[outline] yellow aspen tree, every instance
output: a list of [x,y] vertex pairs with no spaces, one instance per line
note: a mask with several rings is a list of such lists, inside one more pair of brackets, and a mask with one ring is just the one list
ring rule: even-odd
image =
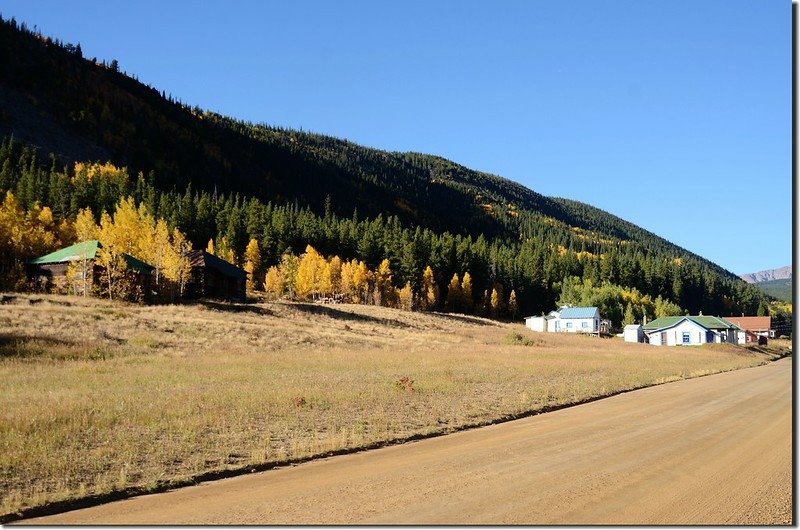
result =
[[99,228],[96,223],[91,209],[87,207],[79,211],[76,218],[74,226],[77,242],[82,242],[88,240],[93,240],[98,238]]
[[499,283],[495,283],[492,290],[490,302],[491,306],[490,313],[493,318],[497,318],[503,309],[503,296],[502,287]]
[[430,266],[426,266],[423,272],[422,282],[420,288],[422,300],[422,307],[426,310],[433,308],[436,304],[438,300],[438,290],[434,278],[433,272]]
[[256,289],[257,285],[255,278],[257,273],[261,267],[261,256],[257,240],[255,239],[250,239],[246,248],[244,256],[245,262],[244,269],[247,273],[246,288],[248,291],[252,291]]
[[344,300],[347,302],[351,302],[354,300],[355,290],[353,279],[354,269],[355,265],[355,260],[349,262],[346,261],[342,263],[340,273],[340,282],[339,291],[342,295]]
[[115,243],[119,251],[135,256],[141,256],[138,250],[138,239],[142,229],[141,219],[132,197],[126,197],[119,201],[113,216],[114,235]]
[[410,282],[407,282],[405,286],[398,292],[398,296],[399,304],[400,308],[409,311],[413,310],[413,293],[412,288]]
[[284,280],[278,267],[272,266],[267,271],[265,277],[264,288],[269,297],[276,299],[283,295],[284,287]]
[[357,303],[361,303],[366,302],[369,290],[370,272],[365,263],[361,261],[354,260],[355,264],[353,271],[353,286]]
[[319,284],[319,291],[321,295],[326,297],[331,295],[333,291],[332,276],[332,272],[330,262],[325,262],[322,268]]
[[463,297],[461,289],[461,283],[458,274],[455,272],[449,284],[445,303],[447,311],[455,312],[459,310],[461,305],[461,301]]
[[376,270],[374,275],[375,279],[376,292],[378,293],[380,299],[375,301],[376,305],[390,306],[392,301],[393,288],[392,281],[392,272],[390,267],[390,263],[388,259],[383,259]]
[[31,254],[36,255],[47,253],[57,248],[57,243],[53,218],[51,209],[48,207],[41,207],[35,204],[26,215],[26,237],[28,240],[26,247]]
[[330,270],[330,279],[331,293],[335,295],[341,294],[342,272],[343,263],[339,257],[335,255],[329,260]]
[[206,249],[206,252],[210,254],[215,255],[215,247],[213,238],[210,238],[208,242]]
[[306,250],[300,260],[297,270],[296,283],[295,287],[297,295],[302,298],[310,295],[314,296],[319,293],[322,271],[325,261],[322,257],[311,245],[307,245]]
[[462,297],[462,301],[465,311],[469,313],[473,307],[473,293],[472,280],[471,276],[469,272],[465,272],[462,279],[461,287]]
[[517,299],[516,295],[515,290],[512,289],[509,297],[508,306],[508,311],[510,314],[512,319],[515,319],[518,311]]
[[148,263],[155,267],[155,282],[157,287],[161,285],[163,272],[165,265],[171,260],[177,259],[172,254],[174,250],[172,244],[168,227],[165,219],[159,219],[156,224],[152,232],[152,239],[151,246],[148,257],[149,257]]
[[148,210],[145,204],[141,203],[137,210],[139,229],[139,234],[136,240],[137,251],[132,254],[149,263],[148,258],[152,251],[151,247],[155,236],[155,231],[157,222]]
[[181,297],[184,293],[185,287],[191,278],[191,268],[190,261],[188,257],[188,253],[192,247],[191,242],[187,240],[185,235],[174,227],[172,235],[172,247],[177,258],[176,279]]
[[106,212],[101,214],[100,230],[99,228],[98,238],[101,244],[97,254],[97,261],[103,268],[103,280],[104,284],[101,287],[102,294],[106,294],[112,300],[116,297],[124,297],[122,282],[126,267],[118,241],[118,235],[111,216]]

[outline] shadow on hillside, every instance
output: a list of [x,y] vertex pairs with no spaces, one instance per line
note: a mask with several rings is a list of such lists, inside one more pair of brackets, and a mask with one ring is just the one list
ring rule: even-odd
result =
[[219,311],[235,313],[250,313],[262,316],[274,316],[274,312],[266,308],[249,304],[237,303],[221,302],[209,300],[201,300],[190,302],[189,305],[195,305],[204,307],[208,309]]
[[0,358],[7,357],[29,357],[38,355],[45,352],[49,349],[59,347],[70,347],[74,346],[74,341],[43,336],[16,335],[3,333],[5,334],[0,334]]
[[460,314],[441,313],[437,312],[433,314],[439,317],[456,321],[466,323],[484,326],[494,326],[497,324],[492,321],[488,321],[483,318]]
[[375,323],[400,328],[413,328],[416,326],[396,320],[376,317],[367,315],[340,310],[330,306],[310,303],[293,303],[292,307],[304,312],[313,314],[324,315],[337,320],[345,320]]

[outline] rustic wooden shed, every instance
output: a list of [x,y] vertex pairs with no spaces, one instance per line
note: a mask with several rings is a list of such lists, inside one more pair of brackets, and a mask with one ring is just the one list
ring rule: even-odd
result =
[[242,269],[218,257],[203,250],[192,250],[187,254],[191,267],[191,279],[187,282],[184,292],[184,298],[200,298],[204,297],[243,302],[246,300],[246,283],[247,273]]
[[[102,245],[98,240],[87,240],[53,252],[26,262],[26,270],[28,277],[34,284],[37,290],[50,291],[66,294],[76,294],[91,295],[102,280],[103,267],[97,263],[97,254]],[[142,301],[149,301],[151,288],[151,274],[153,267],[127,254],[122,254],[126,267],[126,277],[136,285]]]

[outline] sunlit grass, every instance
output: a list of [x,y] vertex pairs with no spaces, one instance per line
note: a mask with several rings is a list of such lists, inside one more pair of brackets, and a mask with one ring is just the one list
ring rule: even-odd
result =
[[258,304],[233,312],[220,305],[141,307],[78,298],[18,296],[12,303],[0,306],[0,469],[1,515],[39,504],[133,487],[153,488],[165,482],[185,480],[205,472],[293,459],[415,435],[442,432],[511,415],[566,404],[637,387],[760,364],[772,358],[770,351],[756,352],[737,347],[663,348],[624,343],[617,339],[534,334],[521,325],[499,324],[480,319],[421,314],[359,306],[316,307],[283,303]]

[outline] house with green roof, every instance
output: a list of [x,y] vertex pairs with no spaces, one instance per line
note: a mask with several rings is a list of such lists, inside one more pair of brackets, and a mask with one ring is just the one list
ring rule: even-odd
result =
[[[28,277],[39,290],[88,295],[94,291],[94,287],[99,286],[103,280],[103,267],[97,262],[98,252],[103,246],[98,240],[87,240],[27,261],[26,270]],[[121,254],[125,265],[127,281],[132,282],[141,299],[146,300],[150,292],[150,276],[154,267],[128,254]]]
[[682,345],[699,345],[709,343],[720,343],[725,342],[734,344],[738,343],[738,332],[740,328],[723,318],[712,316],[705,316],[701,314],[697,316],[674,316],[658,318],[643,326],[643,330],[650,344],[671,346]]

